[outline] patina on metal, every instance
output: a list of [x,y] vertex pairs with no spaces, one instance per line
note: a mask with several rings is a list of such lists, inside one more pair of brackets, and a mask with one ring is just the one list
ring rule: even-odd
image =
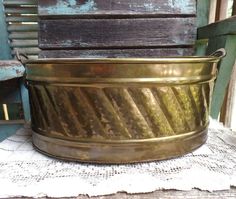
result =
[[219,51],[212,56],[204,57],[174,57],[150,59],[145,58],[81,59],[42,59],[25,61],[32,119],[33,143],[36,149],[48,155],[63,159],[87,162],[106,163],[130,163],[165,159],[182,155],[192,151],[202,145],[207,140],[207,132],[209,112],[213,87],[217,72],[217,63],[223,55],[223,51]]

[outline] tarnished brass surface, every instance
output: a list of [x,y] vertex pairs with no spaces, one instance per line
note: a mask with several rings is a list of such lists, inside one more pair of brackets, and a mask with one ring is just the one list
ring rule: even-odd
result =
[[189,133],[176,136],[171,136],[164,138],[159,138],[139,140],[133,140],[122,142],[118,141],[108,142],[110,141],[98,142],[89,141],[87,142],[83,142],[63,140],[46,136],[36,133],[33,134],[34,145],[37,150],[47,155],[55,157],[62,159],[95,163],[119,163],[151,161],[156,160],[161,160],[178,156],[185,154],[192,151],[202,145],[206,141],[207,137],[207,129],[198,132],[197,131]]
[[44,153],[63,159],[102,163],[122,163],[146,161],[164,159],[181,155],[191,151],[203,144],[206,140],[209,110],[214,81],[216,77],[218,57],[184,57],[180,58],[136,59],[54,59],[26,61],[27,81],[29,90],[32,121],[32,127],[34,131],[33,142],[36,148]]

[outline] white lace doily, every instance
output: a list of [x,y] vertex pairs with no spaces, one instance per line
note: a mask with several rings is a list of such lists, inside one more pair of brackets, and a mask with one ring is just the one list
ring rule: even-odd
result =
[[118,165],[102,165],[86,164],[71,162],[66,162],[50,158],[40,154],[33,149],[31,143],[31,132],[29,128],[20,129],[17,133],[0,143],[0,197],[9,197],[20,196],[39,197],[43,196],[56,197],[72,197],[81,194],[86,194],[90,196],[110,194],[120,191],[124,191],[130,193],[139,193],[150,192],[159,189],[166,189],[189,190],[193,188],[198,188],[202,190],[210,190],[208,191],[230,189],[230,186],[236,186],[236,134],[225,128],[215,121],[211,121],[208,140],[206,144],[194,152],[179,158],[163,161],[158,161],[149,163]]

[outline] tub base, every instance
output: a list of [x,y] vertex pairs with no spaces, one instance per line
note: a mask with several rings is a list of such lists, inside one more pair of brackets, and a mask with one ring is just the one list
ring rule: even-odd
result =
[[55,138],[48,137],[44,135],[39,134],[35,132],[33,134],[33,144],[36,149],[40,152],[49,156],[65,160],[94,163],[103,163],[116,164],[142,162],[167,159],[183,155],[192,151],[196,149],[206,142],[207,136],[207,127],[206,129],[199,131],[168,137],[150,139],[134,140],[105,141],[100,142],[82,141],[72,141]]

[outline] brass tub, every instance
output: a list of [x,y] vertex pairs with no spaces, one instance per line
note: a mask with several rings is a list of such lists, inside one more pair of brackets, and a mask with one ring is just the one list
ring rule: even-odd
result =
[[192,151],[202,145],[207,140],[207,129],[209,121],[209,110],[214,82],[217,74],[217,63],[223,55],[219,50],[214,56],[204,57],[180,57],[149,59],[145,58],[105,59],[42,59],[25,61],[27,85],[29,90],[33,135],[33,144],[37,150],[48,155],[63,159],[87,162],[106,163],[125,163],[158,160],[179,156]]

